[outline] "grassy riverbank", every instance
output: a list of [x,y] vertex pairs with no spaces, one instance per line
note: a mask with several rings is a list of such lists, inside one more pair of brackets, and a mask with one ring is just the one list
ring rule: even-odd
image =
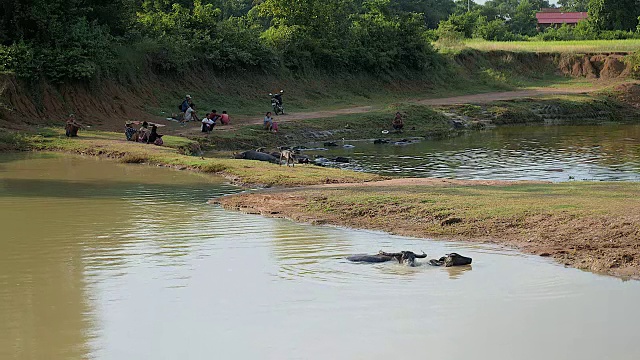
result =
[[236,183],[251,186],[293,186],[328,183],[357,182],[378,180],[382,177],[372,174],[360,173],[313,166],[302,166],[288,167],[259,161],[241,160],[226,158],[206,158],[192,154],[200,148],[196,142],[182,137],[168,136],[163,137],[166,145],[161,147],[125,141],[123,134],[99,131],[81,131],[79,138],[67,138],[61,129],[43,129],[37,133],[27,134],[0,132],[0,149],[14,150],[54,151],[112,158],[125,163],[140,163],[173,167],[180,169],[187,169],[222,175]]
[[629,52],[630,53],[640,50],[640,39],[606,40],[585,40],[563,41],[488,41],[480,39],[470,39],[463,42],[466,47],[482,51],[505,51],[524,52],[587,53]]
[[[352,140],[381,138],[396,139],[412,137],[421,137],[429,139],[457,136],[462,132],[479,130],[494,126],[517,124],[530,124],[585,125],[609,122],[636,123],[640,110],[633,105],[637,95],[625,100],[620,93],[609,89],[593,94],[551,95],[541,97],[447,105],[423,105],[418,102],[404,102],[378,108],[367,108],[359,112],[340,114],[325,117],[320,113],[307,119],[291,120],[286,115],[278,117],[280,133],[276,135],[265,132],[260,124],[237,125],[233,131],[224,131],[224,128],[216,129],[209,135],[195,135],[199,140],[217,150],[235,150],[262,147],[273,148],[286,145],[294,146],[316,141],[335,141],[343,138]],[[404,131],[398,134],[391,129],[391,120],[396,111],[403,115],[405,123]],[[634,87],[634,91],[624,93],[627,95],[640,91]],[[383,134],[382,130],[389,130],[389,134]]]
[[248,193],[226,197],[218,200],[225,208],[319,224],[330,224],[357,228],[374,229],[402,235],[460,240],[509,245],[527,253],[552,257],[562,264],[596,272],[626,277],[640,278],[640,250],[637,245],[640,240],[640,198],[636,197],[640,190],[640,183],[571,182],[558,184],[526,182],[476,181],[461,181],[441,179],[398,179],[357,185],[309,187],[283,191],[272,191]]

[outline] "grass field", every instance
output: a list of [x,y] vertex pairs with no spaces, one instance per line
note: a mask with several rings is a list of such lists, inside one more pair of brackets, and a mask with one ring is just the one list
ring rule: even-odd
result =
[[634,52],[640,50],[640,39],[616,40],[593,40],[571,41],[520,41],[508,42],[488,41],[477,39],[465,40],[466,47],[484,51],[495,50],[500,50],[520,52],[552,52],[575,53],[593,53],[616,52]]
[[66,138],[62,129],[42,128],[37,134],[20,134],[0,132],[0,149],[52,151],[112,158],[124,163],[141,163],[153,165],[160,165],[222,175],[232,179],[239,184],[270,186],[293,186],[332,183],[357,182],[379,180],[384,178],[378,175],[307,165],[290,167],[259,161],[243,160],[227,158],[212,158],[184,155],[184,151],[194,141],[184,138],[164,135],[165,146],[158,146],[126,141],[122,133],[98,131],[81,131],[78,138]]

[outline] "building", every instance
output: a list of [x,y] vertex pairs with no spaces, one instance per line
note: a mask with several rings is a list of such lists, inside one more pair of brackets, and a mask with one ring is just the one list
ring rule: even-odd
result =
[[542,11],[536,13],[536,17],[538,22],[538,27],[541,28],[553,26],[557,27],[563,24],[567,24],[573,26],[577,24],[580,21],[588,18],[588,12],[564,12],[559,7],[558,9],[554,8],[549,9],[545,8],[540,10]]

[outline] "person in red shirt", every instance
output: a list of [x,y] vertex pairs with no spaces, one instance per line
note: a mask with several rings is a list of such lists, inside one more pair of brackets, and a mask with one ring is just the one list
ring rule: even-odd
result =
[[220,120],[222,125],[228,125],[230,121],[229,116],[227,113],[227,111],[223,111],[221,117],[220,115]]

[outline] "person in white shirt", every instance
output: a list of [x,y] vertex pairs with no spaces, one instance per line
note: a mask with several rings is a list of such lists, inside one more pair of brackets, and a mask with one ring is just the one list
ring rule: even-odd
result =
[[210,112],[206,117],[202,119],[202,132],[211,132],[214,126],[215,126],[215,122],[212,118],[212,116]]
[[194,104],[190,104],[190,105],[185,112],[184,121],[185,122],[193,121],[197,121],[199,120],[197,116],[195,108],[196,108],[196,105]]

